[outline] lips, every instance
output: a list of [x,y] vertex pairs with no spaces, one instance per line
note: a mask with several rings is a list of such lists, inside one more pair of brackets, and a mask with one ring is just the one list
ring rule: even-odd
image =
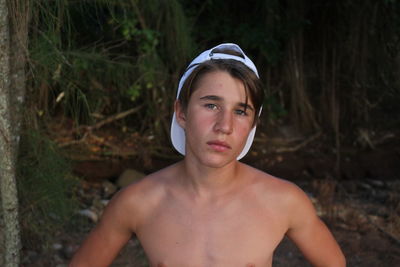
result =
[[210,141],[206,143],[214,150],[218,152],[223,152],[231,149],[231,148],[228,143],[221,141],[216,140],[214,141]]

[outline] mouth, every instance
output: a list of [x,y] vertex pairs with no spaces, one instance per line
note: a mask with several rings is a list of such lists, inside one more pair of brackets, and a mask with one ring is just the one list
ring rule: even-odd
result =
[[221,141],[216,140],[214,141],[210,141],[206,143],[214,150],[218,152],[223,152],[231,149],[231,147],[228,143]]

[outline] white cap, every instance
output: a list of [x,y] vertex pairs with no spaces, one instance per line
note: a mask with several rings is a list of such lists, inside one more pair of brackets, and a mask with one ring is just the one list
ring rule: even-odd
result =
[[[206,61],[213,59],[231,59],[236,60],[241,62],[251,69],[255,73],[257,77],[259,77],[258,72],[253,62],[245,55],[243,51],[238,45],[231,43],[224,43],[203,52],[192,61],[187,68],[185,72],[182,76],[179,82],[176,99],[178,99],[181,89],[184,83],[187,78],[198,65]],[[183,128],[179,125],[176,119],[176,115],[174,111],[171,126],[171,137],[172,143],[174,147],[177,151],[183,155],[185,155],[185,147],[186,141],[185,132]],[[238,161],[245,156],[249,150],[252,144],[255,135],[256,129],[255,125],[249,134],[245,145],[242,151],[237,158]],[[217,48],[220,49],[227,49],[236,51],[242,54],[243,57],[222,53],[213,53],[212,51]],[[259,116],[261,113],[261,107],[260,109]]]

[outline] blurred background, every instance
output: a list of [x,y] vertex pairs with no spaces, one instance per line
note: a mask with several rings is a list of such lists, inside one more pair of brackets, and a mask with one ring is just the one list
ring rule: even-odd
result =
[[[104,206],[116,191],[129,183],[182,158],[172,147],[169,137],[170,122],[179,78],[192,58],[204,50],[223,42],[238,43],[257,66],[266,92],[264,107],[253,148],[243,161],[274,175],[294,182],[309,194],[321,216],[333,230],[347,257],[349,266],[400,266],[400,104],[400,2],[395,0],[281,0],[224,1],[220,0],[27,0],[11,5],[10,12],[26,45],[14,48],[14,56],[25,55],[19,62],[24,75],[19,76],[26,89],[22,113],[21,138],[17,168],[23,252],[21,259],[24,266],[64,266],[85,235],[97,221]],[[295,248],[286,239],[277,251],[273,266],[309,266]],[[147,266],[145,257],[134,237],[116,262],[114,266]]]

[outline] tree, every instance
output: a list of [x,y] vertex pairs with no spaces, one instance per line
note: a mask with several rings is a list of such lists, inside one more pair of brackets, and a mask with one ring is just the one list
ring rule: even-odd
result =
[[0,240],[2,244],[1,249],[3,257],[0,260],[0,266],[19,266],[20,257],[19,257],[21,245],[18,216],[18,198],[16,182],[16,165],[18,152],[19,134],[21,126],[21,113],[25,92],[25,67],[26,59],[29,13],[29,2],[20,0],[12,1],[0,0],[0,156],[0,173],[1,217]]

